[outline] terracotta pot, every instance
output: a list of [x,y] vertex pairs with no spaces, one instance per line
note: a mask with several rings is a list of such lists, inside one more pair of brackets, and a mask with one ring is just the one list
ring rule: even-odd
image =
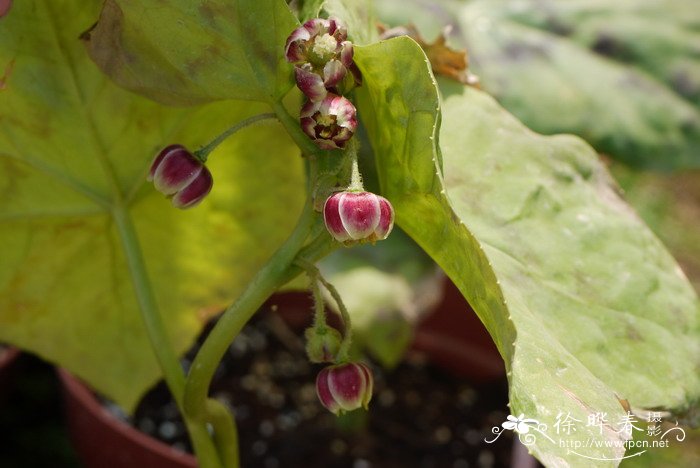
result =
[[193,468],[197,466],[196,459],[190,455],[177,450],[139,431],[111,415],[85,385],[65,370],[59,369],[57,373],[63,385],[65,406],[68,427],[72,441],[81,461],[86,467],[103,468]]
[[[195,468],[197,464],[196,459],[191,455],[174,449],[170,446],[145,434],[111,415],[103,406],[88,387],[67,371],[60,368],[57,372],[63,385],[66,417],[72,442],[83,464],[88,468]],[[284,305],[284,316],[293,328],[304,326],[307,321],[312,304],[308,294],[295,292],[275,294],[263,307]]]
[[[87,468],[125,468],[129,467],[170,468],[196,467],[196,459],[146,435],[112,416],[101,404],[88,388],[65,370],[59,370],[58,373],[64,387],[68,423],[71,437],[82,461]],[[504,371],[502,360],[486,331],[454,286],[447,282],[445,299],[435,312],[425,319],[417,330],[414,347],[427,354],[438,364],[459,375],[481,382],[494,379],[503,375]],[[309,324],[311,301],[307,293],[284,293],[273,296],[268,302],[267,307],[281,306],[285,320],[293,329],[302,329]]]
[[14,379],[14,375],[17,367],[17,362],[21,352],[18,348],[11,347],[0,349],[0,401],[4,400],[11,390]]

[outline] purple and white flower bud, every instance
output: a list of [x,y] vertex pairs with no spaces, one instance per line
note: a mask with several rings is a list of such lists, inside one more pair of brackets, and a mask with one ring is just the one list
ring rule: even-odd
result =
[[355,132],[357,125],[356,110],[353,104],[344,97],[329,93],[321,102],[307,101],[300,111],[300,121],[302,130],[323,150],[342,149]]
[[324,368],[318,375],[316,381],[316,389],[320,402],[330,411],[337,415],[346,411],[351,411],[362,407],[367,409],[372,396],[373,384],[372,374],[368,366],[362,363],[345,363]]
[[172,202],[175,207],[182,209],[190,208],[198,204],[210,192],[213,185],[213,178],[208,168],[182,145],[171,145],[162,150],[153,161],[147,179],[153,182],[156,189],[167,196],[172,198]]
[[340,242],[349,244],[355,241],[375,242],[387,238],[393,227],[394,219],[394,209],[388,200],[370,192],[356,192],[346,191],[333,194],[326,200],[323,211],[326,228],[333,237]]
[[[354,65],[353,58],[353,44],[347,40],[347,31],[344,25],[338,20],[333,18],[329,19],[316,18],[308,21],[291,33],[286,42],[285,55],[287,61],[296,65],[295,74],[297,85],[308,98],[313,101],[319,101],[325,98],[328,89],[333,90],[343,81],[349,68],[356,83],[357,81],[357,69]],[[343,88],[349,88],[345,82]]]

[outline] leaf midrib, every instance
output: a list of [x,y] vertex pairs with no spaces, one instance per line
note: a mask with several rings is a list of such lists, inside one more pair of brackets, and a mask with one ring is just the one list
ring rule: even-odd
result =
[[68,49],[61,36],[56,21],[56,16],[50,2],[45,2],[45,7],[48,14],[48,24],[54,37],[57,50],[62,60],[67,66],[71,80],[72,94],[83,116],[83,120],[87,125],[88,134],[97,148],[97,158],[102,168],[108,183],[111,194],[111,199],[107,197],[105,208],[113,208],[116,203],[123,203],[123,194],[119,186],[116,174],[107,156],[106,146],[99,134],[88,108],[89,107],[79,85],[80,81],[76,67],[71,58]]

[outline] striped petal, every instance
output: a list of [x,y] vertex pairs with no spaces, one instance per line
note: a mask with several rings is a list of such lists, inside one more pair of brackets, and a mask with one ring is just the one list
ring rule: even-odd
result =
[[307,96],[309,100],[316,102],[321,101],[329,94],[325,86],[322,78],[311,70],[307,63],[303,66],[295,68],[295,77],[297,85],[302,92]]
[[285,57],[288,62],[293,63],[298,63],[306,60],[305,48],[305,44],[311,37],[311,35],[307,29],[303,26],[294,30],[287,39],[285,47]]
[[336,60],[330,60],[324,67],[323,71],[324,79],[323,83],[326,88],[330,88],[336,86],[345,76],[346,72],[346,68],[340,61]]
[[156,189],[166,195],[172,195],[187,186],[198,176],[202,169],[203,164],[198,160],[183,147],[179,147],[171,150],[160,159],[152,177]]
[[209,170],[203,166],[202,169],[196,178],[188,185],[173,196],[172,203],[176,208],[185,209],[193,207],[200,203],[211,191],[213,184],[213,178]]
[[380,207],[380,217],[378,225],[374,232],[375,240],[385,240],[393,229],[394,221],[394,211],[392,205],[385,197],[377,196]]
[[339,205],[343,192],[332,194],[325,202],[323,211],[324,215],[324,222],[329,233],[339,242],[344,242],[351,239],[344,226],[340,216]]
[[339,200],[338,209],[343,226],[351,239],[356,240],[361,240],[369,237],[374,231],[379,223],[380,213],[380,208],[377,196],[369,192],[344,192]]

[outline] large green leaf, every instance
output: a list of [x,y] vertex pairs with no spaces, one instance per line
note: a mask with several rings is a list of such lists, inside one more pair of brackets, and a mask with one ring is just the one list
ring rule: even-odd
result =
[[278,101],[292,86],[292,68],[284,59],[284,44],[288,35],[299,24],[283,0],[210,0],[206,1],[174,0],[166,2],[155,0],[106,0],[99,20],[94,29],[85,35],[91,56],[104,72],[120,85],[161,102],[173,104],[191,104],[223,99],[235,99],[265,101]]
[[380,14],[386,21],[399,22],[415,21],[433,32],[436,24],[455,24],[453,41],[468,48],[472,71],[480,77],[483,88],[498,98],[501,103],[534,130],[549,134],[564,132],[575,133],[591,143],[597,150],[636,166],[660,169],[700,167],[700,57],[697,46],[700,41],[700,7],[684,0],[596,0],[544,1],[480,0],[465,2],[442,0],[437,5],[411,1],[412,9],[392,0],[380,0]]
[[[572,136],[543,137],[530,131],[482,92],[456,84],[442,83],[441,101],[424,55],[411,39],[401,38],[358,49],[356,58],[366,83],[359,93],[359,110],[374,146],[383,191],[396,207],[398,223],[446,270],[484,322],[505,359],[509,377],[511,412],[547,423],[553,443],[537,433],[533,449],[541,460],[551,466],[573,465],[588,466],[591,462],[559,444],[553,427],[558,415],[570,415],[579,420],[578,430],[569,440],[623,441],[616,425],[626,413],[617,398],[627,399],[634,408],[667,408],[682,412],[700,399],[700,305],[692,288],[671,256],[618,195],[615,183],[598,161],[596,153],[582,141]],[[624,455],[623,447],[588,447],[583,455],[614,460]],[[605,412],[610,425],[601,430],[586,426],[588,415]],[[444,172],[440,167],[440,152],[437,146],[438,129]]]
[[0,339],[34,352],[77,373],[102,392],[129,408],[160,375],[143,327],[116,228],[109,213],[116,197],[126,197],[142,245],[150,277],[173,343],[180,353],[188,347],[207,317],[234,298],[270,253],[287,235],[303,200],[303,181],[298,152],[277,124],[244,131],[211,156],[209,165],[215,177],[214,191],[200,206],[185,212],[175,209],[144,180],[150,161],[159,147],[175,142],[198,146],[235,121],[260,110],[258,106],[227,102],[189,110],[167,109],[114,86],[90,60],[77,36],[98,15],[98,3],[81,0],[63,1],[60,7],[50,0],[16,2],[0,28],[0,68],[12,63],[0,97],[0,192],[4,195],[0,211],[0,241],[4,248],[0,265]]

